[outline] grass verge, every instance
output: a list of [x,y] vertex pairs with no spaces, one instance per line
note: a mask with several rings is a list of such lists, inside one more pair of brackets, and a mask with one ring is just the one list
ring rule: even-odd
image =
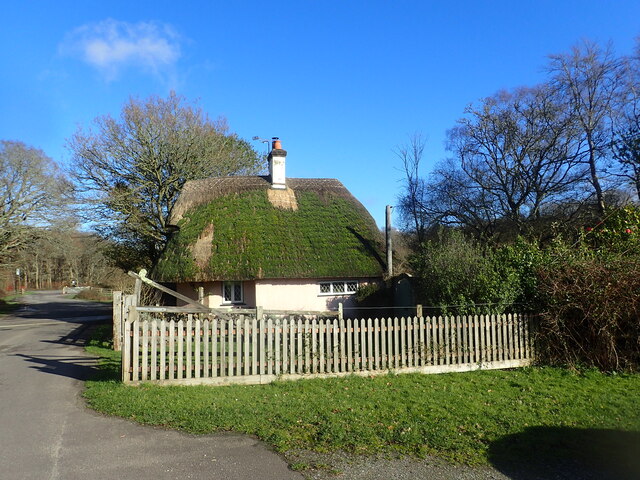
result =
[[[322,451],[342,450],[366,454],[393,451],[420,456],[435,455],[466,464],[484,464],[531,456],[550,455],[592,457],[591,449],[584,447],[593,438],[618,438],[626,445],[630,442],[640,445],[640,410],[636,407],[640,392],[640,375],[607,375],[591,370],[580,373],[554,368],[531,368],[508,371],[488,371],[434,375],[407,374],[366,378],[354,377],[276,383],[262,386],[192,387],[161,387],[148,384],[137,387],[127,387],[119,382],[119,355],[109,349],[108,326],[89,344],[88,351],[102,357],[100,377],[88,382],[84,394],[91,407],[103,413],[129,418],[138,422],[196,433],[231,431],[253,434],[275,446],[280,451],[299,449]],[[609,454],[600,441],[598,449],[605,456]]]
[[71,298],[77,299],[97,302],[102,303],[112,303],[112,294],[109,292],[105,292],[99,289],[94,290],[92,289],[88,289],[86,290],[82,290]]
[[4,297],[5,298],[0,298],[0,315],[6,315],[18,309],[21,303],[14,301],[18,297],[15,295]]

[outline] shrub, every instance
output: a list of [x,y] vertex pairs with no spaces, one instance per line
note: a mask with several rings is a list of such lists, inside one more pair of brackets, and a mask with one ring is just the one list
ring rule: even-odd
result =
[[483,248],[476,242],[467,238],[459,231],[449,231],[441,230],[436,239],[425,242],[418,253],[411,259],[418,278],[418,300],[427,306],[440,307],[441,313],[500,313],[508,310],[521,295],[519,272],[508,254],[488,248]]
[[112,295],[110,291],[106,291],[101,289],[86,289],[81,291],[75,295],[75,298],[92,301],[104,302],[108,302],[112,300]]
[[610,208],[605,211],[605,219],[593,225],[585,225],[580,239],[583,244],[596,251],[603,253],[609,253],[613,252],[622,254],[628,256],[640,255],[640,207],[632,205],[628,205],[620,208]]
[[540,322],[536,338],[540,361],[548,364],[595,367],[604,371],[640,370],[640,208],[635,206],[607,210],[604,221],[583,228],[570,241],[557,237],[544,248],[519,238],[514,244],[490,248],[466,238],[459,231],[441,231],[436,239],[426,242],[411,260],[419,283],[418,300],[428,306],[439,306],[442,313],[501,313],[505,311],[526,311],[539,313]]
[[545,252],[544,260],[538,265],[536,279],[541,312],[538,345],[543,360],[549,363],[593,366],[606,371],[625,370],[638,370],[640,366],[640,238],[640,209],[632,205],[617,209],[608,209],[604,220],[592,227],[586,227],[574,244],[570,245],[557,241]]
[[637,257],[595,255],[591,252],[569,253],[565,251],[563,255],[549,261],[538,270],[539,291],[545,301],[540,319],[538,346],[542,359],[548,363],[557,364],[594,366],[605,371],[626,370],[637,370],[640,364],[640,263]]

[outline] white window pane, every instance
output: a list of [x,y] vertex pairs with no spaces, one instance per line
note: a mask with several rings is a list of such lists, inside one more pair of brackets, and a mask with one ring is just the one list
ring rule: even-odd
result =
[[333,285],[333,292],[336,293],[343,293],[345,290],[345,286],[344,282],[335,282],[331,285]]
[[346,291],[352,293],[353,293],[357,290],[358,286],[358,283],[356,282],[347,282],[346,285]]
[[330,286],[332,286],[328,283],[321,283],[320,286],[320,292],[323,293],[330,293]]
[[238,302],[242,300],[242,285],[240,282],[236,282],[233,286],[234,286],[234,291],[233,300]]
[[223,291],[224,301],[228,302],[232,301],[232,285],[229,283],[224,282]]

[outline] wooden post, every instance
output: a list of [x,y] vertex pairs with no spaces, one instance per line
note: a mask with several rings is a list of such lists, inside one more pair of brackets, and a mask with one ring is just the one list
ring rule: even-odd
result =
[[136,306],[140,306],[140,299],[141,295],[142,281],[140,278],[136,278],[134,289],[134,297],[135,301],[134,305]]
[[132,346],[132,342],[137,342],[138,342],[137,335],[131,332],[138,332],[138,327],[137,323],[138,315],[136,309],[132,309],[127,313],[127,317],[123,318],[124,328],[123,327],[124,338],[122,351],[121,376],[123,383],[127,383],[131,381],[138,381],[137,372],[138,359],[137,354],[137,343]]
[[416,316],[419,318],[423,317],[423,306],[420,304],[419,303],[416,307]]
[[203,287],[199,287],[198,290],[198,302],[202,304],[204,304],[204,289]]
[[263,317],[263,307],[259,306],[257,306],[256,309],[256,318],[257,320],[261,320]]
[[[133,331],[131,360],[132,364],[132,381],[139,381],[140,363],[140,326],[137,311],[133,308],[128,310],[127,316],[128,318],[128,323],[130,323]],[[125,356],[129,353],[128,349],[125,349]]]
[[385,230],[386,236],[386,244],[387,266],[387,273],[388,277],[393,277],[393,264],[392,249],[391,226],[391,212],[393,207],[390,205],[386,205],[386,226]]
[[127,318],[128,312],[133,305],[133,299],[136,298],[132,295],[122,295],[122,292],[117,292],[113,292],[113,338],[113,345],[114,351],[121,351],[123,343],[124,329],[124,324]]
[[344,303],[340,302],[338,304],[338,318],[339,320],[343,320],[343,304]]
[[128,275],[157,289],[163,292],[173,296],[183,301],[187,304],[201,311],[209,312],[212,309],[209,309],[205,306],[199,303],[195,300],[179,293],[164,286],[146,277],[147,272],[144,268],[137,274],[133,272],[128,272]]
[[122,291],[114,291],[112,301],[113,323],[113,347],[114,351],[121,351],[122,325],[122,316],[123,312],[122,305]]

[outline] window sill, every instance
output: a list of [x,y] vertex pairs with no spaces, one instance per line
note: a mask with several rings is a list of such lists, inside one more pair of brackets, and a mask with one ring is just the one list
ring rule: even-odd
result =
[[347,292],[337,293],[333,292],[335,293],[319,293],[318,295],[319,297],[338,296],[350,296],[355,294],[357,292]]

